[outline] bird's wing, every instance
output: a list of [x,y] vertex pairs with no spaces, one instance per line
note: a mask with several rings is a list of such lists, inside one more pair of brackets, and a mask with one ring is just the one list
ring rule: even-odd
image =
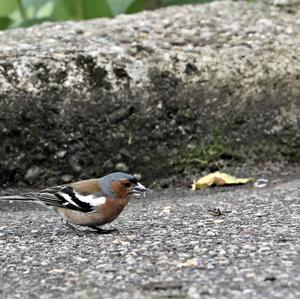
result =
[[106,198],[100,193],[96,193],[84,194],[84,195],[76,191],[76,188],[71,185],[64,185],[60,186],[56,186],[44,189],[40,193],[36,194],[37,199],[38,199],[47,205],[57,207],[70,209],[79,211],[84,212],[90,212],[94,210],[96,206],[105,202]]

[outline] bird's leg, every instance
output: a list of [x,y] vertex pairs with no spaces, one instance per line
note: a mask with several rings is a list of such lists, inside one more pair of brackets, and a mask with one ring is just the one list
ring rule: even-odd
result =
[[117,229],[103,229],[99,227],[95,226],[87,226],[90,228],[94,229],[96,233],[101,234],[109,234],[115,231],[117,231]]
[[[109,234],[115,231],[117,231],[117,229],[107,229],[105,230],[99,227],[95,226],[88,226],[88,227],[93,229],[93,231],[85,231],[87,233],[107,234]],[[73,225],[66,220],[62,218],[62,221],[66,226],[70,228],[78,234],[80,235],[84,234],[84,231],[83,231]]]
[[80,230],[68,222],[66,220],[65,225],[73,230],[78,231]]
[[63,224],[64,224],[69,228],[70,228],[74,231],[79,235],[83,235],[83,231],[79,229],[73,225],[68,222],[67,220],[63,219],[62,220]]

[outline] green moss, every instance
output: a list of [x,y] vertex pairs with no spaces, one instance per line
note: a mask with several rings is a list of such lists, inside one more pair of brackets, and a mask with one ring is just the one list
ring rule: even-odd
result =
[[234,151],[226,140],[219,134],[215,133],[208,140],[204,141],[198,140],[195,147],[191,149],[187,148],[181,150],[175,158],[173,156],[173,163],[176,166],[182,166],[186,168],[197,167],[206,167],[213,162],[216,162],[222,159],[233,159],[235,155]]

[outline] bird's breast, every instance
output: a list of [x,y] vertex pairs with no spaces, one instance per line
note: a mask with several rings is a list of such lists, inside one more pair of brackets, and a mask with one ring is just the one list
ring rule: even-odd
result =
[[97,206],[95,210],[91,212],[86,213],[78,211],[62,208],[57,209],[58,213],[66,220],[70,222],[78,225],[91,226],[97,226],[112,222],[114,220],[118,217],[128,203],[128,199],[115,199],[107,198],[103,204]]

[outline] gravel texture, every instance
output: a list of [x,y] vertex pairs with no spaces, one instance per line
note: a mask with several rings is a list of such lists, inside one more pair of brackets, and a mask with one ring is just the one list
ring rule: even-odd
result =
[[[271,180],[266,188],[256,189],[250,185],[242,187],[213,188],[209,190],[198,191],[169,189],[162,191],[155,191],[145,199],[135,199],[113,224],[118,231],[108,235],[97,235],[89,232],[79,235],[62,225],[58,217],[48,210],[30,210],[36,206],[16,205],[2,202],[0,216],[0,298],[131,298],[275,298],[300,298],[300,223],[300,203],[299,199],[300,181],[295,178],[291,180]],[[207,210],[218,207],[223,211],[223,215],[217,216]],[[17,210],[11,212],[12,206]]]

